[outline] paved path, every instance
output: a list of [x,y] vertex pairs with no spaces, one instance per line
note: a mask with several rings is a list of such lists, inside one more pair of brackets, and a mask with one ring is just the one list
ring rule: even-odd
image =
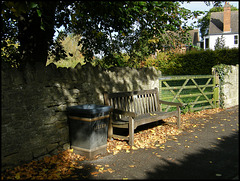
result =
[[[128,179],[238,179],[239,161],[239,146],[238,137],[239,129],[238,120],[239,122],[238,106],[236,106],[226,110],[215,114],[209,115],[209,117],[199,118],[195,120],[190,120],[194,123],[201,123],[201,125],[195,128],[192,132],[188,131],[185,131],[179,135],[171,138],[165,143],[165,149],[161,149],[158,147],[155,149],[142,149],[134,150],[129,153],[123,151],[115,155],[111,154],[100,159],[89,161],[87,160],[80,162],[84,169],[80,169],[76,171],[79,177],[74,179],[100,179],[104,180],[113,179],[123,180]],[[96,167],[102,168],[104,170],[108,169],[109,170],[100,174]],[[94,175],[94,172],[99,173]]]

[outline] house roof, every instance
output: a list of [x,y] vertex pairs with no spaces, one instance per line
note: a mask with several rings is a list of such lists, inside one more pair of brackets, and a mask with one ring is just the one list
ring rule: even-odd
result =
[[190,35],[191,39],[192,37],[192,42],[190,42],[194,45],[197,45],[197,42],[199,42],[199,30],[197,29],[193,29],[195,30],[190,30],[188,31]]
[[[222,34],[223,32],[223,13],[225,12],[212,12],[211,15],[209,29],[209,35],[218,34]],[[231,11],[231,32],[229,33],[238,33],[239,31],[239,27],[238,29],[239,23],[238,11]]]
[[[188,30],[189,36],[188,34],[187,38],[191,38],[191,42],[193,45],[197,45],[197,42],[199,42],[199,31],[198,29],[194,29],[192,30]],[[166,36],[173,35],[179,37],[181,36],[179,32],[169,31],[167,31],[166,34]],[[173,37],[172,37],[173,39],[175,38]]]

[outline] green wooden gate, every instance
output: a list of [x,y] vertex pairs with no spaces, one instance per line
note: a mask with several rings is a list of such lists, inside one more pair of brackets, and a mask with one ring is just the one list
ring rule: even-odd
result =
[[[162,100],[176,102],[181,102],[184,106],[184,110],[191,111],[200,110],[219,107],[219,78],[215,75],[179,75],[175,76],[161,76],[159,79],[159,98]],[[173,107],[167,106],[162,108],[163,111],[167,111],[174,108]]]

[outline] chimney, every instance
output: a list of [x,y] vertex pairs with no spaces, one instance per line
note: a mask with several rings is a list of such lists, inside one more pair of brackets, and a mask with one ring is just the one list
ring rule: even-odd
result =
[[225,2],[224,8],[223,21],[223,32],[230,32],[231,30],[231,7],[229,3]]

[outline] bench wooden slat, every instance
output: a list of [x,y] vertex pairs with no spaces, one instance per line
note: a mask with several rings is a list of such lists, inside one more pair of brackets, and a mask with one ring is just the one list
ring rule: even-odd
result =
[[151,112],[156,111],[156,107],[155,109],[156,106],[154,104],[154,94],[151,94]]
[[[135,128],[139,126],[140,125],[142,125],[153,122],[168,118],[169,117],[176,116],[178,115],[178,111],[167,112],[163,112],[155,111],[157,112],[152,112],[150,116],[150,113],[139,116],[138,116],[134,119],[135,123],[134,121],[134,126]],[[117,121],[116,127],[121,128],[127,128],[128,126],[128,118],[126,118],[121,121]],[[126,112],[125,115],[127,114]]]

